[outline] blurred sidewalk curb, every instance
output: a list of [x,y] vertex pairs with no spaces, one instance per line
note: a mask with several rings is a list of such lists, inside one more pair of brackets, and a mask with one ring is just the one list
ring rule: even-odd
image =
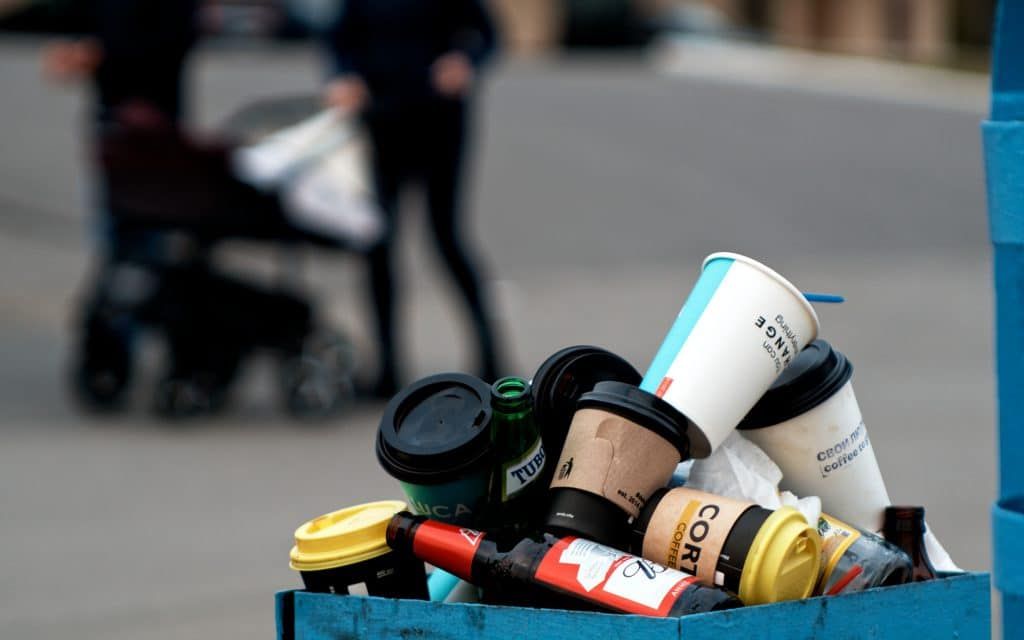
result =
[[815,52],[749,43],[690,38],[665,39],[653,48],[653,62],[658,70],[669,74],[739,84],[875,99],[982,114],[987,111],[989,80],[986,74],[951,70],[870,58]]

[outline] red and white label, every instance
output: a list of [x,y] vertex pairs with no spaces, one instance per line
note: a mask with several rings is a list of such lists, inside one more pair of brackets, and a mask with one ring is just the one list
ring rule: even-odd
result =
[[665,617],[688,585],[698,581],[695,577],[584,539],[568,537],[559,541],[543,558],[535,574],[537,581],[578,596],[612,610],[643,615]]
[[415,531],[413,551],[416,556],[465,580],[471,580],[472,564],[475,553],[485,535],[481,532],[448,524],[428,520],[421,523]]
[[478,531],[466,528],[461,528],[459,531],[460,535],[475,549],[479,544],[484,535],[483,532]]

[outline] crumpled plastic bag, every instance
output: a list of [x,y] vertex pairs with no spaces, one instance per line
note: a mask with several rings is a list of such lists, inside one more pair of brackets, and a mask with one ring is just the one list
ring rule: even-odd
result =
[[[693,461],[684,486],[727,497],[751,501],[764,508],[773,510],[785,506],[791,506],[798,509],[812,526],[816,526],[823,508],[820,499],[814,496],[800,498],[787,491],[779,492],[778,486],[784,476],[778,466],[755,444],[734,431],[708,458]],[[941,572],[961,572],[926,523],[924,540],[927,553],[934,569]]]
[[941,572],[963,572],[963,570],[955,564],[948,553],[933,533],[930,525],[925,522],[926,530],[924,537],[925,548],[932,565],[935,570]]
[[316,163],[324,156],[355,137],[358,131],[350,118],[334,109],[327,109],[294,125],[281,129],[257,142],[238,147],[231,154],[232,171],[238,179],[264,191],[276,190]]
[[786,505],[798,509],[812,526],[816,527],[822,508],[820,499],[815,496],[800,498],[789,492],[779,492],[778,487],[783,475],[778,466],[756,445],[734,431],[727,438],[709,457],[694,461],[685,486],[731,498],[751,501],[764,508],[774,510]]
[[290,222],[297,227],[344,241],[354,250],[367,250],[381,239],[386,228],[372,192],[368,187],[363,167],[361,150],[347,144],[321,158],[317,163],[283,186],[281,193],[281,201]]
[[232,170],[238,179],[264,191],[278,191],[286,218],[295,227],[336,240],[355,250],[368,250],[383,237],[384,223],[369,184],[366,165],[366,151],[358,125],[351,117],[333,109],[328,109],[301,122],[276,132],[256,143],[239,147],[232,154]]

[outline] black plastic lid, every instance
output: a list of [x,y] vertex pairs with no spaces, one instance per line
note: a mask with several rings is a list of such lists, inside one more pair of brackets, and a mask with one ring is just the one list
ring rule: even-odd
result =
[[557,461],[567,436],[578,401],[582,395],[592,390],[599,381],[617,381],[639,386],[643,376],[628,362],[616,354],[596,346],[579,345],[561,349],[543,362],[533,377],[534,413],[541,430],[546,452],[553,461]]
[[853,367],[847,358],[824,340],[818,339],[803,349],[740,423],[737,429],[746,430],[762,428],[781,423],[804,413],[820,405],[840,390],[852,377]]
[[[578,408],[595,407],[605,409],[629,419],[653,431],[676,447],[682,460],[690,459],[692,453],[696,454],[698,447],[709,447],[701,431],[681,413],[662,399],[635,386],[615,381],[604,381],[598,383],[593,390],[583,395],[578,402]],[[691,433],[702,440],[691,444]]]
[[376,448],[378,459],[385,470],[396,479],[421,484],[438,484],[450,480],[490,455],[491,447],[489,427],[491,419],[491,385],[473,376],[457,373],[446,373],[427,377],[407,387],[389,402],[380,422]]

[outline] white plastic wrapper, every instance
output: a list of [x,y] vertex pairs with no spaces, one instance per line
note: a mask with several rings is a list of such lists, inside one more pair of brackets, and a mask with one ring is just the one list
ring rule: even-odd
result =
[[799,498],[788,492],[779,492],[778,485],[782,478],[782,473],[778,466],[757,446],[734,431],[709,457],[695,461],[690,471],[686,486],[731,498],[749,500],[764,508],[773,510],[785,506],[791,506],[799,510],[812,526],[816,526],[822,509],[820,500],[816,497]]
[[931,527],[926,523],[926,532],[924,538],[925,547],[930,561],[935,570],[941,572],[963,572],[963,570],[955,564],[948,553],[933,533]]
[[679,463],[676,468],[669,482],[668,487],[673,488],[684,486],[686,485],[688,480],[690,471],[694,462],[693,458]]
[[352,119],[335,110],[329,109],[299,123],[281,130],[256,143],[238,148],[232,156],[233,171],[238,179],[264,191],[279,191],[287,219],[297,228],[335,239],[358,251],[370,248],[381,238],[384,230],[383,221],[368,183],[365,146]]
[[361,152],[355,145],[346,145],[321,158],[319,162],[283,186],[281,192],[282,202],[289,220],[297,227],[344,241],[355,249],[369,249],[380,239],[384,231],[384,224],[371,191],[367,186]]
[[233,172],[238,179],[264,191],[271,191],[277,189],[319,161],[323,156],[356,137],[356,129],[350,119],[334,109],[329,109],[289,127],[280,130],[256,143],[239,147],[233,152],[231,160]]
[[[764,508],[777,509],[782,506],[791,506],[798,509],[815,528],[822,511],[822,504],[818,497],[799,498],[790,492],[779,492],[778,486],[784,476],[778,466],[755,444],[744,438],[737,432],[733,432],[718,449],[707,458],[694,461],[691,467],[685,484],[689,487],[732,498],[749,500]],[[941,572],[958,572],[962,571],[952,560],[928,526],[925,536],[926,549],[934,569]]]

